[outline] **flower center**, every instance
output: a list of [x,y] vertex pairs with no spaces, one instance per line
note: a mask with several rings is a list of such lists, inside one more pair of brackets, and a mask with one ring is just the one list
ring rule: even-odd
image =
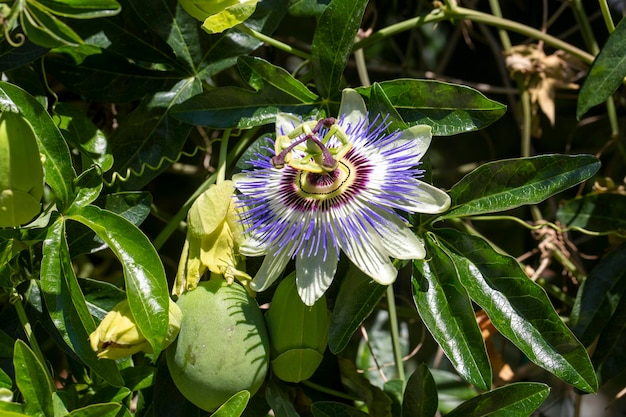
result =
[[296,179],[299,192],[303,197],[314,198],[320,200],[330,199],[342,193],[353,182],[352,167],[344,161],[340,161],[335,170],[330,172],[321,174],[312,172],[300,171]]

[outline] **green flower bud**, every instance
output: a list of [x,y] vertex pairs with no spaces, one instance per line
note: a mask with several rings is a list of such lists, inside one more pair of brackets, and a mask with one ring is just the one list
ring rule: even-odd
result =
[[[92,348],[97,354],[98,358],[117,359],[128,357],[141,351],[148,353],[152,353],[153,351],[151,346],[137,326],[129,305],[127,299],[116,305],[105,317],[95,331],[90,334],[90,343]],[[168,333],[165,340],[164,348],[168,346],[175,340],[179,332],[182,319],[182,313],[179,307],[170,298],[169,307],[169,322]]]
[[292,273],[281,282],[275,291],[269,310],[266,314],[266,320],[270,337],[271,355],[272,359],[271,366],[275,375],[282,380],[288,382],[299,382],[311,377],[321,362],[327,345],[330,316],[326,306],[326,301],[324,295],[311,307],[304,304],[298,294],[295,279],[295,273]]
[[27,223],[41,211],[40,201],[43,195],[44,187],[44,176],[41,160],[33,128],[21,114],[5,111],[0,113],[0,227],[16,227]]

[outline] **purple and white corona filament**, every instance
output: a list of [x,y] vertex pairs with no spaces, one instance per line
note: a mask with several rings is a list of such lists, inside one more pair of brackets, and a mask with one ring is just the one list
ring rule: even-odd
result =
[[421,125],[390,134],[386,134],[384,124],[375,125],[368,120],[364,101],[355,90],[345,89],[338,118],[304,123],[294,115],[279,113],[276,123],[276,155],[272,158],[262,156],[252,162],[256,169],[234,177],[236,187],[240,192],[239,199],[246,209],[243,219],[247,237],[239,251],[246,256],[265,256],[262,266],[250,284],[254,291],[264,291],[280,276],[290,259],[295,258],[298,293],[305,304],[313,305],[332,283],[341,250],[362,271],[383,285],[391,284],[398,274],[390,259],[422,259],[426,256],[423,246],[397,211],[437,214],[448,209],[451,198],[444,192],[419,180],[424,172],[417,167],[432,138],[430,127]]

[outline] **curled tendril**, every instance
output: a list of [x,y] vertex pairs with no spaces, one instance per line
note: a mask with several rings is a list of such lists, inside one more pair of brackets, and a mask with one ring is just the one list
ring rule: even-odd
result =
[[12,47],[17,48],[21,46],[25,43],[26,38],[24,34],[19,32],[15,34],[16,41],[15,39],[15,41],[11,38],[10,29],[8,25],[6,24],[6,20],[3,20],[2,23],[3,28],[6,41],[12,46]]

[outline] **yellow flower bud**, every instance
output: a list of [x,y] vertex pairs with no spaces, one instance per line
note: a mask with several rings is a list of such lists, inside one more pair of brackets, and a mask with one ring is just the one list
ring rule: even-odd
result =
[[[117,359],[128,357],[141,351],[148,353],[153,353],[152,348],[137,326],[129,305],[127,299],[116,305],[105,317],[95,331],[90,334],[90,343],[92,348],[97,354],[98,358]],[[182,320],[182,313],[179,307],[170,298],[169,307],[169,322],[168,333],[165,340],[164,349],[173,342],[177,336],[180,329],[180,324]]]
[[30,124],[21,114],[5,111],[0,113],[0,227],[17,227],[30,221],[41,211],[40,201],[43,195],[44,187],[44,180],[42,164],[34,132]]
[[190,209],[188,216],[188,230],[179,265],[176,281],[173,288],[173,293],[179,297],[183,292],[195,289],[207,268],[212,273],[222,275],[231,283],[235,277],[241,280],[249,280],[250,276],[241,270],[243,259],[239,254],[239,244],[242,240],[243,230],[237,214],[233,199],[234,185],[232,181],[225,181],[211,187],[196,200]]

